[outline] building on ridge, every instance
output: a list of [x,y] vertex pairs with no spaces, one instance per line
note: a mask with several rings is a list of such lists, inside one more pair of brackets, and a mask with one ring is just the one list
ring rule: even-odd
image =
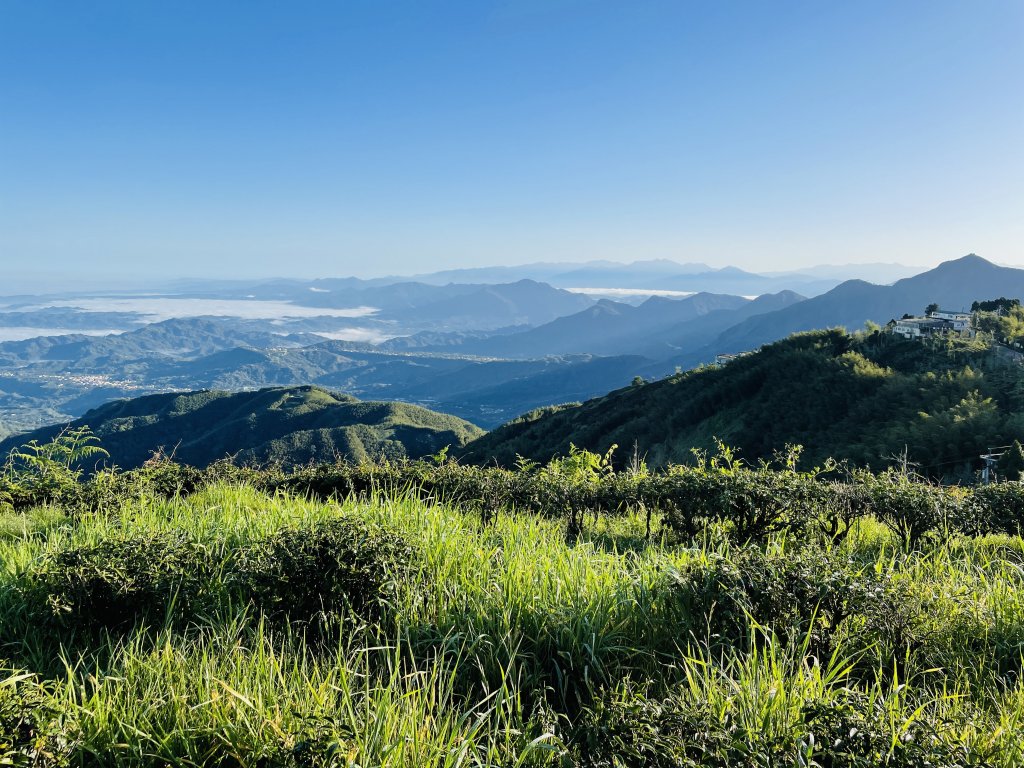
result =
[[917,339],[952,333],[960,336],[974,337],[971,312],[936,309],[930,312],[924,317],[905,317],[901,319],[891,321],[886,325],[890,331],[907,339]]

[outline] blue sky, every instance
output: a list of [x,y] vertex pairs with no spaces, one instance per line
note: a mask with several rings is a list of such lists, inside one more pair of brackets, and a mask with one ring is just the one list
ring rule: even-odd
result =
[[874,2],[590,2],[583,0],[508,2],[196,2],[0,0],[0,263],[6,271],[122,276],[312,276],[408,273],[446,267],[553,260],[668,258],[775,271],[826,262],[889,261],[927,265],[972,251],[997,262],[1024,264],[1024,4],[1018,0]]

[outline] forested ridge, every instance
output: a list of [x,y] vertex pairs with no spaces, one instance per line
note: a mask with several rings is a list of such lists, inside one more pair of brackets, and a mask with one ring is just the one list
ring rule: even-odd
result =
[[464,460],[514,465],[517,456],[543,461],[569,450],[570,444],[601,453],[613,444],[641,454],[652,467],[693,461],[691,448],[710,449],[717,439],[737,448],[746,459],[769,458],[790,443],[804,446],[804,459],[813,465],[831,458],[878,470],[905,459],[930,476],[955,480],[973,477],[981,455],[991,446],[1011,445],[1024,437],[1024,369],[1005,356],[995,342],[985,339],[936,338],[924,341],[906,340],[878,329],[852,334],[836,329],[797,334],[721,366],[708,366],[651,382],[640,382],[584,403],[534,411],[470,443],[461,454]]
[[178,461],[202,467],[230,456],[242,463],[295,465],[345,458],[356,461],[372,458],[416,458],[437,452],[446,446],[459,447],[483,431],[462,419],[406,403],[365,401],[316,386],[293,386],[232,393],[214,390],[152,395],[110,402],[67,424],[56,425],[0,440],[0,459],[29,440],[47,442],[64,431],[88,428],[101,439],[111,464],[124,468],[139,467],[158,451],[175,456]]

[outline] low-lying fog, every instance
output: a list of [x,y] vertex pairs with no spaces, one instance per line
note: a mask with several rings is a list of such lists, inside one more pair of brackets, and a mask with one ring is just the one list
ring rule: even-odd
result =
[[106,297],[48,300],[39,304],[20,307],[20,311],[30,311],[54,307],[77,309],[88,312],[125,312],[138,314],[143,322],[155,322],[175,318],[209,316],[232,317],[243,319],[266,320],[295,318],[328,317],[358,318],[370,316],[378,312],[375,307],[331,308],[308,307],[277,300],[180,298],[162,296],[144,297]]

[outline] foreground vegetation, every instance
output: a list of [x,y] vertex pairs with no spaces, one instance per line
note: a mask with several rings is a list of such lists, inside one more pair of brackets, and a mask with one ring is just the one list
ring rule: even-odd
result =
[[448,462],[316,467],[293,473],[245,470],[225,464],[201,471],[158,460],[135,472],[105,472],[83,482],[72,463],[93,444],[82,434],[29,451],[4,474],[0,535],[0,762],[29,765],[504,766],[1017,766],[1024,760],[1024,542],[1019,535],[1021,486],[1014,482],[977,490],[937,488],[905,476],[838,476],[832,466],[801,473],[792,453],[774,467],[743,465],[726,449],[691,468],[651,474],[640,464],[615,474],[608,458],[577,451],[544,467],[524,465],[516,472],[459,467]]

